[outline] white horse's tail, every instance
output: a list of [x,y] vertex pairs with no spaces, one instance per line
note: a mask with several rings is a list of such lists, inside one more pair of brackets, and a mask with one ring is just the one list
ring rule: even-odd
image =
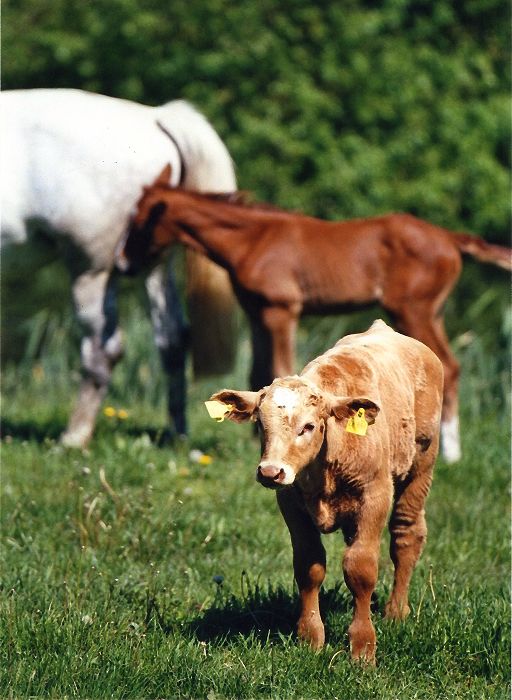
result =
[[[191,326],[191,347],[195,375],[224,374],[233,368],[237,349],[236,304],[229,277],[225,271],[204,257],[191,251],[187,251],[187,300]],[[227,148],[206,118],[188,103],[182,100],[176,100],[155,109],[157,121],[172,134],[184,163],[184,178],[182,184],[186,189],[208,192],[231,192],[237,189],[234,167]]]
[[233,162],[225,145],[215,130],[206,118],[185,100],[175,100],[155,109],[156,118],[174,137],[185,160],[186,170],[186,176],[183,184],[186,189],[208,192],[231,192],[237,189],[236,179]]

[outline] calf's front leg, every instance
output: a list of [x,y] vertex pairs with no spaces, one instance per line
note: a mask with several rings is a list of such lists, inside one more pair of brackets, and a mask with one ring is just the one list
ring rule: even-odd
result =
[[280,509],[289,530],[293,549],[293,564],[295,578],[298,586],[301,603],[301,612],[297,627],[298,637],[308,642],[315,649],[319,649],[324,645],[325,639],[324,625],[321,619],[319,605],[319,591],[325,577],[326,567],[326,556],[320,535],[308,514],[299,508],[295,500],[295,495],[293,489],[285,489],[277,493],[277,498]]
[[391,497],[389,493],[372,495],[368,493],[365,497],[364,504],[359,513],[356,533],[344,552],[343,563],[343,572],[346,583],[353,596],[354,608],[353,618],[349,628],[349,635],[351,655],[354,660],[360,660],[371,664],[375,664],[376,640],[376,635],[371,619],[370,603],[372,595],[377,583],[380,541],[390,504]]

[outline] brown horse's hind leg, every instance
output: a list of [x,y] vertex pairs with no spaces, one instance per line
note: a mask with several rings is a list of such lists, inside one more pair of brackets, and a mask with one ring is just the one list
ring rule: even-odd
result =
[[442,446],[442,454],[446,461],[452,463],[458,461],[461,456],[458,410],[458,392],[459,364],[450,349],[444,328],[444,323],[442,315],[435,315],[431,307],[425,307],[409,305],[406,310],[392,311],[396,321],[396,326],[399,331],[422,342],[433,350],[442,362],[444,371],[444,388],[441,430]]
[[443,317],[438,317],[433,320],[434,330],[444,350],[444,355],[438,355],[443,363],[444,373],[444,387],[441,432],[442,453],[447,462],[453,463],[461,459],[461,451],[459,429],[458,390],[460,370],[460,365],[450,350],[444,327]]

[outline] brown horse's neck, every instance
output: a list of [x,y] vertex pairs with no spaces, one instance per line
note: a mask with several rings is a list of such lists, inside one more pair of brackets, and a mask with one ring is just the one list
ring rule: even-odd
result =
[[260,236],[265,228],[263,221],[266,212],[225,202],[214,197],[200,196],[190,193],[170,191],[165,200],[168,206],[167,215],[179,231],[178,237],[181,242],[203,252],[220,264],[231,269],[236,267],[255,243],[255,237]]

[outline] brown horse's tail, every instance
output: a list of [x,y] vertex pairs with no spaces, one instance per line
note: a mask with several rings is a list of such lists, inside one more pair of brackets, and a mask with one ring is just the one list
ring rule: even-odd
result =
[[213,263],[204,256],[191,250],[186,250],[187,262],[186,289],[188,310],[190,319],[191,346],[194,372],[195,376],[206,376],[226,373],[233,369],[237,348],[237,326],[236,303],[227,272]]
[[504,246],[488,243],[479,237],[461,233],[456,233],[450,232],[452,239],[463,254],[468,254],[483,262],[494,264],[509,271],[512,270],[512,249]]

